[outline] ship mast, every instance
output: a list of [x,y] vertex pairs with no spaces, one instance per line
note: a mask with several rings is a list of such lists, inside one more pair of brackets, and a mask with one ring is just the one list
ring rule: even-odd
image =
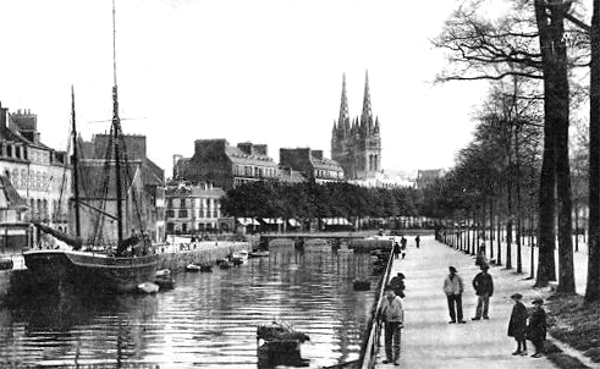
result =
[[75,105],[75,101],[74,88],[72,84],[71,88],[72,96],[72,112],[71,110],[72,118],[72,127],[73,155],[72,159],[73,169],[73,178],[74,194],[75,216],[75,235],[80,238],[81,235],[80,221],[79,200],[79,181],[78,174],[79,176],[78,163],[78,150],[76,122]]
[[117,245],[120,245],[123,239],[123,219],[121,175],[121,157],[119,148],[121,131],[120,120],[118,112],[119,104],[118,106],[116,56],[116,21],[115,0],[113,0],[112,3],[113,39],[113,78],[114,82],[112,91],[113,103],[113,110],[112,129],[114,149],[116,177],[115,175],[116,187],[117,209]]

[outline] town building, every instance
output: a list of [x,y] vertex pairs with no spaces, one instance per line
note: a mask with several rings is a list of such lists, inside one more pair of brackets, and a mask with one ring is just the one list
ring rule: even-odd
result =
[[381,148],[380,125],[377,117],[373,118],[368,78],[367,73],[365,83],[362,114],[351,121],[349,111],[346,89],[345,74],[343,78],[342,93],[339,118],[334,123],[332,133],[331,146],[332,158],[342,166],[346,179],[351,180],[372,177],[381,170]]
[[417,174],[416,183],[416,188],[420,189],[424,188],[434,183],[437,179],[442,178],[445,174],[445,169],[434,169],[432,170],[418,170]]
[[[123,152],[128,162],[121,163],[120,170],[123,217],[123,236],[128,237],[135,232],[147,232],[154,242],[162,242],[165,238],[165,192],[164,171],[147,157],[146,137],[139,135],[123,135],[121,144]],[[110,136],[106,134],[93,135],[91,142],[85,142],[80,139],[81,157],[79,161],[79,207],[82,237],[86,241],[94,244],[98,242],[111,243],[117,241],[117,199],[116,162],[106,155],[110,140]],[[74,217],[71,216],[71,225],[74,230]]]
[[204,232],[210,232],[219,230],[219,220],[221,217],[221,210],[220,199],[224,196],[225,192],[221,188],[215,187],[209,183],[200,183],[192,185],[188,182],[176,181],[168,182],[165,195],[166,199],[166,230],[167,234],[196,234]]
[[349,183],[365,187],[384,188],[416,188],[416,181],[414,172],[411,173],[397,170],[381,170],[380,172],[371,177],[363,179],[349,181]]
[[193,183],[204,182],[212,183],[226,191],[244,183],[263,180],[277,180],[279,176],[278,166],[272,158],[268,156],[267,145],[248,142],[240,143],[236,146],[232,146],[224,139],[201,139],[195,141],[195,151],[193,156],[189,158],[184,158],[180,155],[174,155],[174,162],[173,179],[188,181]]
[[285,148],[280,148],[280,166],[284,168],[290,168],[295,171],[302,173],[307,180],[316,183],[321,183],[339,181],[344,180],[344,173],[342,168],[337,162],[323,157],[323,150],[312,150],[309,148],[297,148],[293,149]]
[[65,231],[68,225],[68,201],[71,191],[71,167],[66,152],[55,150],[43,144],[40,140],[40,134],[37,129],[37,115],[28,110],[21,110],[11,113],[0,104],[0,174],[2,178],[4,191],[10,193],[7,197],[7,205],[11,212],[5,213],[5,222],[35,221]]

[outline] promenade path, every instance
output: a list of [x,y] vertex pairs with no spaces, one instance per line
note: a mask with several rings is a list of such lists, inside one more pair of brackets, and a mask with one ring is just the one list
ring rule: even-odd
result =
[[[495,292],[490,302],[490,320],[471,321],[476,308],[476,298],[471,282],[480,269],[474,265],[474,258],[436,241],[432,237],[422,237],[420,249],[415,249],[414,240],[409,239],[406,260],[394,260],[391,277],[400,272],[405,273],[406,297],[402,300],[405,311],[405,328],[402,332],[402,340],[400,368],[413,369],[443,368],[480,369],[513,369],[556,368],[546,357],[536,359],[529,357],[511,356],[517,345],[513,338],[507,336],[507,326],[513,303],[509,296],[518,291],[524,296],[523,301],[527,307],[531,307],[531,300],[543,294],[531,288],[532,282],[523,280],[527,275],[517,275],[500,267],[492,267],[489,272],[493,276],[495,284]],[[443,281],[450,265],[455,266],[465,283],[465,292],[463,296],[463,307],[466,324],[448,324],[449,318],[446,299],[442,289]],[[390,364],[382,364],[385,356],[382,333],[379,355],[376,361],[376,368],[398,368]],[[529,354],[533,353],[533,345],[528,341]]]

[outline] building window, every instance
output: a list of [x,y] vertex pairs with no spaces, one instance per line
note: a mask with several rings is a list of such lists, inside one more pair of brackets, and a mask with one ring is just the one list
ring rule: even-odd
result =
[[166,231],[169,233],[173,233],[174,229],[174,224],[169,222],[166,225]]
[[178,213],[178,217],[181,218],[187,218],[188,214],[187,210],[179,210]]
[[174,210],[166,210],[166,217],[169,218],[174,218],[175,216],[175,214]]
[[173,199],[171,198],[170,197],[167,201],[167,207],[169,208],[173,208]]

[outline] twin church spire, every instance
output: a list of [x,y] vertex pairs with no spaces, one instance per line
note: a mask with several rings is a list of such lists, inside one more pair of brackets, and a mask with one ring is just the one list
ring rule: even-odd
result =
[[368,75],[368,71],[365,76],[365,83],[363,101],[362,114],[352,119],[350,118],[347,94],[346,78],[343,74],[342,91],[339,116],[333,125],[331,145],[332,158],[343,166],[346,179],[361,179],[371,177],[380,171],[381,151],[380,129],[378,118],[373,116]]
[[352,134],[368,135],[369,134],[379,132],[379,125],[378,118],[373,119],[372,106],[370,93],[368,70],[365,75],[365,81],[362,112],[360,119],[357,117],[351,121],[349,113],[345,72],[343,75],[342,91],[339,116],[338,120],[334,122],[333,131],[338,133],[340,136],[347,137]]

